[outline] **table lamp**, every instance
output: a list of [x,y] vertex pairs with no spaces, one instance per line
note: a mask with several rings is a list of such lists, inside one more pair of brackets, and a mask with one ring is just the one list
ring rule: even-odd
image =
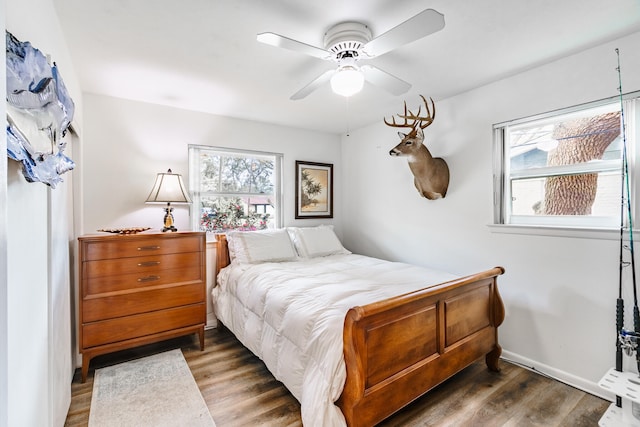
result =
[[178,230],[174,225],[174,219],[172,213],[171,203],[179,203],[183,204],[192,203],[190,198],[184,187],[181,175],[173,173],[170,168],[166,173],[158,173],[156,179],[154,186],[145,203],[153,204],[154,203],[167,203],[165,211],[163,232],[170,231],[174,232]]

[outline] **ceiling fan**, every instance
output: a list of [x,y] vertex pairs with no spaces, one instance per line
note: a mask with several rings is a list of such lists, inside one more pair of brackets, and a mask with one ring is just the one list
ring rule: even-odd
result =
[[358,61],[375,58],[399,47],[417,40],[444,28],[444,15],[432,9],[426,9],[393,28],[375,38],[367,26],[358,22],[344,22],[333,26],[324,34],[324,49],[317,47],[270,32],[258,34],[256,39],[262,43],[291,50],[322,59],[336,62],[338,67],[322,74],[291,96],[292,100],[302,99],[325,83],[330,82],[334,92],[344,96],[351,96],[361,90],[365,80],[374,85],[382,88],[395,95],[399,95],[409,90],[411,84],[372,65],[358,65]]

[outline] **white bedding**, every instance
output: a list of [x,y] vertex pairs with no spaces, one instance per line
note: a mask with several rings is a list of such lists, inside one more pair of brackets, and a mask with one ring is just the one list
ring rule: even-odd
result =
[[328,256],[301,261],[253,264],[233,263],[220,272],[217,285],[212,292],[215,314],[238,338],[246,347],[263,360],[275,377],[285,385],[301,404],[302,422],[307,427],[345,426],[345,420],[335,403],[343,390],[346,375],[342,342],[344,317],[349,308],[365,304],[457,278],[452,274],[401,263],[394,263],[354,254]]

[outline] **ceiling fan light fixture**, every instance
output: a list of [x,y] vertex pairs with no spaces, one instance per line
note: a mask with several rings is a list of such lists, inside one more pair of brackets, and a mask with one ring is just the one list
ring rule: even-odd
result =
[[331,78],[330,82],[333,92],[344,97],[349,97],[361,91],[364,84],[364,75],[356,66],[344,66],[339,68]]

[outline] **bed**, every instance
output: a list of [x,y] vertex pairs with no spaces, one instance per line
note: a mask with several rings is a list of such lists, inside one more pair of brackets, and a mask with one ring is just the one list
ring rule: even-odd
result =
[[305,426],[373,426],[482,357],[491,371],[499,371],[500,348],[497,329],[504,319],[504,308],[497,286],[497,277],[505,272],[501,266],[460,278],[440,271],[353,254],[343,247],[330,226],[314,227],[299,227],[255,233],[234,232],[217,236],[217,282],[212,291],[214,311],[219,321],[264,362],[268,369],[287,387],[300,403],[302,420]]

